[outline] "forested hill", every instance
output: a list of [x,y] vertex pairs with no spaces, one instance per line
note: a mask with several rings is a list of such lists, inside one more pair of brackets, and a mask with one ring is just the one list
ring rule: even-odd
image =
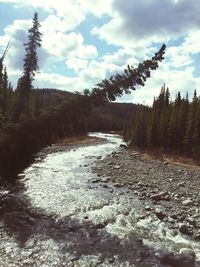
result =
[[74,93],[57,89],[47,88],[36,88],[38,89],[33,89],[32,92],[35,104],[36,106],[37,104],[37,113],[41,114],[40,113],[49,108],[51,108],[62,103],[65,100],[71,97],[73,97]]
[[[114,131],[112,130],[121,131],[124,127],[125,121],[130,120],[133,115],[134,111],[142,105],[138,105],[130,103],[125,103],[109,102],[97,107],[93,106],[92,110],[90,114],[85,122],[85,126],[88,131]],[[40,115],[43,112],[51,109],[62,103],[64,101],[66,101],[76,96],[76,94],[74,93],[57,89],[45,88],[40,89],[38,88],[32,91],[33,95],[37,99],[34,101],[38,103],[38,111]]]
[[[109,102],[97,107],[93,107],[90,115],[87,119],[87,127],[88,131],[95,131],[118,130],[122,130],[124,126],[124,122],[129,119],[130,119],[134,111],[134,110],[139,106],[131,103],[125,103]],[[77,95],[74,93],[57,89],[47,88],[38,88],[32,90],[32,93],[35,100],[34,100],[38,107],[38,113],[40,114],[46,110],[50,110],[54,108],[62,103],[71,99]]]
[[94,107],[88,119],[89,123],[88,128],[91,131],[108,131],[112,130],[117,131],[124,129],[125,122],[131,120],[132,117],[135,112],[140,105],[133,104],[129,103],[118,103],[114,102],[116,103],[106,103],[105,105],[98,107]]

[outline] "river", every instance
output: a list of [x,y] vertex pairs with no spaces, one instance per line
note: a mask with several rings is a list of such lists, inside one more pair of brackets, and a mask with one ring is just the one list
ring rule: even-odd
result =
[[103,138],[104,142],[75,147],[47,155],[42,159],[38,159],[20,175],[21,190],[1,193],[6,211],[1,219],[0,228],[1,241],[0,246],[0,266],[7,267],[32,266],[36,267],[65,266],[84,267],[103,266],[128,266],[145,267],[162,266],[157,256],[164,251],[171,251],[186,247],[192,248],[199,257],[200,245],[178,235],[174,236],[166,228],[165,224],[159,221],[153,221],[142,218],[144,206],[142,202],[127,189],[114,187],[111,183],[102,181],[91,169],[97,159],[102,159],[111,153],[120,152],[121,136],[110,134],[92,133],[89,135]]

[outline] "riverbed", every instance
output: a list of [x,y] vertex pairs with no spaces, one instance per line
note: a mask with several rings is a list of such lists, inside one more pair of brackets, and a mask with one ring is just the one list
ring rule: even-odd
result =
[[[162,255],[169,252],[180,253],[182,249],[191,249],[200,259],[200,246],[198,242],[180,233],[175,234],[165,221],[159,219],[154,216],[144,216],[146,210],[152,208],[146,206],[145,199],[141,199],[135,192],[128,187],[115,182],[111,178],[106,167],[104,173],[104,166],[110,166],[107,157],[118,157],[125,150],[119,145],[123,143],[120,136],[112,134],[91,133],[90,136],[94,136],[104,140],[85,145],[65,147],[52,153],[49,147],[49,153],[40,153],[33,164],[20,174],[20,182],[17,190],[1,192],[1,213],[0,234],[1,238],[0,249],[0,266],[4,267],[33,266],[76,266],[84,267],[95,266],[130,266],[143,267],[164,266],[159,262]],[[118,161],[113,167],[113,172],[124,173]],[[95,171],[96,162],[100,162],[101,171]]]

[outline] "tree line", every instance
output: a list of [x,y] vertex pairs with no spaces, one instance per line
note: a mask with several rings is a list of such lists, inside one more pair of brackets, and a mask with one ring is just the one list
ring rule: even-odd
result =
[[134,146],[142,148],[157,148],[172,152],[179,152],[198,160],[200,159],[200,98],[197,94],[196,90],[194,90],[192,101],[189,101],[187,92],[186,96],[182,97],[180,92],[177,93],[174,101],[170,101],[170,94],[169,89],[164,85],[161,89],[159,96],[154,99],[152,107],[145,106],[141,105],[136,111],[131,120],[127,122],[124,128],[124,138],[126,141],[130,140]]
[[[94,107],[100,106],[110,101],[114,101],[117,96],[121,96],[123,92],[128,93],[132,90],[135,90],[135,85],[140,85],[144,86],[146,79],[150,77],[151,70],[157,69],[159,63],[164,59],[165,47],[164,44],[156,54],[152,58],[141,63],[136,68],[128,65],[122,74],[117,74],[108,79],[104,80],[98,84],[91,90],[86,89],[83,93],[62,93],[58,90],[42,90],[33,88],[33,83],[36,74],[39,70],[38,62],[37,49],[41,47],[42,36],[40,32],[40,25],[37,12],[35,13],[32,22],[32,26],[28,32],[28,41],[24,44],[25,54],[22,74],[17,83],[16,89],[14,91],[8,80],[8,76],[3,61],[9,48],[10,44],[8,46],[0,61],[0,175],[6,176],[8,172],[12,174],[17,172],[25,166],[29,162],[33,154],[43,147],[50,144],[63,137],[77,135],[86,133],[88,129],[93,129],[96,127],[92,123],[92,115],[96,116],[97,111],[93,113]],[[108,119],[107,121],[111,128],[111,123],[112,119]],[[107,125],[101,126],[106,129]]]

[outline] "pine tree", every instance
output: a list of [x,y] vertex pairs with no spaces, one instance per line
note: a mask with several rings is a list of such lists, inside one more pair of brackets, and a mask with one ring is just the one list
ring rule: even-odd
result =
[[186,130],[186,118],[188,117],[188,113],[189,103],[188,97],[186,94],[186,99],[181,99],[181,100],[178,113],[177,126],[177,148],[181,151],[183,151],[183,146],[184,138]]
[[32,23],[33,25],[31,29],[29,29],[28,34],[29,32],[28,38],[28,42],[24,44],[26,53],[24,60],[24,67],[23,65],[24,71],[24,76],[30,77],[31,80],[33,80],[33,76],[34,78],[36,72],[39,71],[38,61],[37,50],[38,47],[41,47],[41,34],[39,31],[40,26],[41,26],[38,20],[38,14],[35,12]]
[[165,95],[165,105],[166,109],[168,109],[170,102],[170,95],[169,88],[167,87]]
[[2,109],[4,116],[6,115],[8,107],[8,77],[6,69],[6,67],[4,68],[3,77],[2,94],[3,102]]
[[41,46],[41,34],[39,31],[40,24],[38,20],[38,14],[35,12],[33,19],[32,26],[29,30],[28,33],[28,42],[24,44],[26,53],[25,55],[23,69],[23,74],[18,81],[18,83],[16,93],[16,99],[13,117],[13,120],[17,121],[21,118],[26,117],[30,117],[32,114],[32,106],[31,108],[32,103],[31,98],[32,82],[34,79],[35,74],[39,71],[37,51],[37,48]]
[[109,101],[113,101],[124,93],[129,94],[131,93],[131,90],[136,90],[136,86],[139,85],[144,86],[146,81],[151,75],[151,70],[154,70],[158,68],[158,63],[164,59],[164,55],[166,47],[164,43],[157,53],[151,59],[143,61],[143,63],[140,63],[137,68],[128,65],[123,74],[117,74],[113,76],[109,79],[104,79],[101,83],[97,84],[95,88],[90,92],[87,90],[84,91],[86,95],[89,95],[94,104],[99,105]]
[[156,101],[154,98],[154,102],[153,107],[151,111],[151,115],[150,117],[148,126],[147,131],[147,141],[149,146],[156,147],[158,146],[158,115],[156,111],[155,104],[156,106]]
[[7,73],[6,68],[3,63],[4,60],[8,51],[11,46],[11,42],[9,42],[6,47],[2,56],[0,59],[0,128],[2,125],[2,123],[5,119],[6,114],[8,105],[8,77]]
[[200,144],[200,100],[199,98],[196,110],[196,113],[194,125],[193,141],[194,146],[199,146]]
[[198,100],[197,93],[195,89],[194,93],[193,100],[191,104],[190,105],[187,119],[186,126],[186,132],[184,138],[184,143],[186,152],[189,154],[191,153],[193,146],[193,139],[195,128],[195,124],[197,112]]

